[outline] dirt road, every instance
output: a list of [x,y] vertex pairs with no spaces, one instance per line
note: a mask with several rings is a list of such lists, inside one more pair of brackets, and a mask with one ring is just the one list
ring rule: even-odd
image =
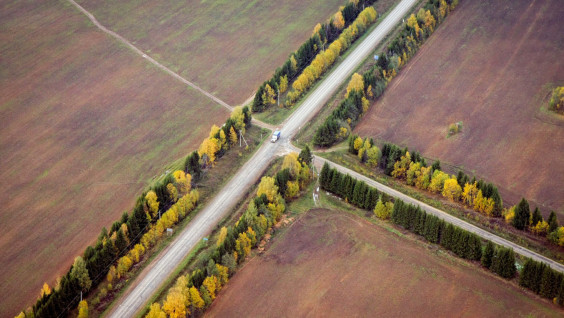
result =
[[217,195],[198,215],[157,259],[139,276],[141,280],[130,290],[126,291],[119,302],[107,316],[112,317],[132,317],[137,313],[160,286],[203,237],[209,234],[219,221],[227,215],[252,184],[257,181],[260,176],[277,153],[288,147],[290,138],[297,133],[301,126],[311,119],[334,93],[340,84],[344,82],[358,65],[369,55],[376,46],[393,28],[416,2],[415,0],[402,0],[396,7],[337,68],[330,73],[327,77],[317,88],[285,122],[282,129],[282,139],[276,143],[265,143],[257,152],[238,172]]
[[113,31],[108,29],[104,26],[89,12],[73,0],[68,0],[69,2],[88,17],[92,23],[102,31],[107,34],[113,37],[120,42],[124,44],[151,63],[168,74],[187,85],[195,89],[201,93],[208,97],[220,105],[226,108],[231,111],[233,110],[233,107],[228,104],[220,99],[191,82],[181,76],[160,63],[142,51],[125,38]]

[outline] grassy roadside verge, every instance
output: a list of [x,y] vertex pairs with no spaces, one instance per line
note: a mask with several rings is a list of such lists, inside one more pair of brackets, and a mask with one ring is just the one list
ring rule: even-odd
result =
[[[260,113],[254,113],[253,116],[257,119],[269,124],[276,125],[280,124],[291,115],[294,111],[300,107],[303,102],[307,99],[312,92],[316,90],[321,83],[333,72],[338,68],[338,67],[349,55],[353,51],[358,47],[374,29],[378,27],[381,23],[396,6],[401,0],[394,0],[392,1],[385,1],[380,5],[374,5],[378,13],[383,12],[374,23],[346,50],[346,52],[339,56],[336,62],[322,75],[317,79],[315,83],[299,100],[293,107],[289,108],[272,106]],[[338,90],[341,91],[342,87],[347,83],[343,83]]]
[[529,235],[524,235],[506,224],[500,219],[492,219],[472,210],[451,202],[438,195],[434,195],[407,185],[393,178],[388,176],[377,170],[372,170],[358,162],[358,158],[348,153],[347,149],[316,154],[366,176],[429,205],[446,212],[469,223],[493,233],[503,238],[516,243],[537,253],[562,263],[564,259],[564,251],[560,248],[551,244],[540,238]]
[[[92,316],[103,316],[109,313],[129,287],[134,283],[145,267],[149,266],[154,259],[164,250],[191,221],[215,195],[232,177],[239,169],[243,165],[251,158],[269,136],[266,130],[256,126],[253,126],[248,129],[245,137],[249,146],[247,150],[244,143],[240,149],[237,145],[231,149],[221,158],[217,162],[215,167],[205,173],[201,179],[195,186],[200,192],[200,201],[196,209],[191,213],[175,227],[173,235],[163,237],[151,250],[147,251],[143,259],[139,263],[135,264],[125,278],[117,282],[114,287],[108,294],[108,296],[100,300],[100,305],[96,306],[92,301],[98,295],[100,290],[106,286],[106,281],[102,282],[96,289],[92,291],[87,299],[88,303],[92,304],[91,313]],[[167,169],[183,169],[183,157],[166,166]],[[156,178],[153,182],[158,181],[162,176]]]

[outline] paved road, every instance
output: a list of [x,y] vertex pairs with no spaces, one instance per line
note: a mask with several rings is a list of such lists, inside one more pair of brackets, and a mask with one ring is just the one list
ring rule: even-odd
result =
[[512,248],[516,253],[547,264],[555,270],[564,273],[564,265],[543,256],[514,243],[464,221],[445,212],[430,206],[411,197],[382,184],[354,171],[317,156],[316,155],[315,160],[316,165],[320,171],[323,164],[326,162],[331,166],[342,172],[350,175],[355,178],[363,181],[379,190],[413,205],[419,206],[428,213],[435,215],[449,223],[453,224],[459,227],[476,234],[499,245]]
[[403,0],[357,48],[316,88],[285,123],[282,129],[282,139],[276,143],[266,142],[214,198],[167,248],[139,276],[141,280],[125,293],[118,305],[109,313],[109,317],[131,317],[135,315],[173,271],[203,237],[209,234],[219,221],[227,215],[252,184],[257,181],[272,159],[286,149],[290,139],[324,104],[334,93],[340,84],[348,78],[352,72],[372,51],[376,46],[402,18],[414,4],[417,0]]

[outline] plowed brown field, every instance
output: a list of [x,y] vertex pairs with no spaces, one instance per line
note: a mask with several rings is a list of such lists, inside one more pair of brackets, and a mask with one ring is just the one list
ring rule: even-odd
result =
[[[54,286],[56,277],[67,271],[73,259],[94,241],[103,226],[108,226],[133,205],[136,196],[152,177],[162,175],[164,165],[187,154],[206,136],[212,124],[222,124],[228,115],[227,110],[152,65],[91,24],[85,15],[65,1],[3,1],[0,5],[0,155],[2,159],[0,178],[2,208],[0,214],[0,317],[12,316],[35,300],[44,281]],[[215,93],[219,91],[229,102],[240,103],[310,34],[314,25],[336,11],[343,0],[332,0],[327,2],[301,1],[257,3],[216,1],[207,3],[179,1],[162,3],[133,1],[96,2],[95,16],[106,26],[119,33],[164,64]]]
[[[538,203],[546,217],[552,208],[564,219],[564,120],[541,109],[550,91],[550,86],[564,83],[564,27],[564,7],[559,1],[539,0],[504,1],[500,0],[472,1],[461,0],[459,6],[455,11],[392,82],[354,131],[358,134],[396,143],[420,151],[424,155],[463,169],[498,185],[506,203],[514,204],[523,196]],[[463,132],[447,139],[448,124],[463,121]]]
[[280,1],[275,0],[245,1],[220,0],[204,1],[171,0],[164,2],[157,2],[150,0],[122,1],[78,0],[80,4],[95,15],[101,23],[125,37],[165,65],[192,82],[232,105],[240,104],[287,59],[290,52],[294,50],[310,36],[316,23],[323,21],[338,10],[339,5],[345,4],[346,0],[302,0]]
[[80,254],[95,238],[103,226],[108,226],[133,205],[135,197],[151,177],[162,173],[164,165],[187,153],[204,137],[213,123],[220,124],[228,115],[227,111],[146,62],[89,24],[81,13],[59,2],[18,2],[1,8],[0,57],[0,156],[2,160],[0,179],[2,209],[0,215],[0,293],[3,299],[0,303],[0,317],[13,315],[36,297],[44,281],[54,284],[56,276],[66,272],[74,257]]
[[558,317],[561,313],[557,307],[490,273],[479,270],[474,266],[436,249],[401,237],[358,217],[342,212],[318,209],[307,212],[279,237],[275,238],[272,245],[263,256],[253,258],[237,273],[220,293],[206,315],[210,317],[459,317],[521,317],[529,315],[536,317]]

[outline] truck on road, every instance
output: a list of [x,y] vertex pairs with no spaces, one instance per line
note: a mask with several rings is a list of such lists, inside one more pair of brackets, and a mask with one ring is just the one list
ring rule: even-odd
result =
[[277,130],[273,133],[271,140],[272,143],[276,142],[280,137],[281,135],[281,131]]

